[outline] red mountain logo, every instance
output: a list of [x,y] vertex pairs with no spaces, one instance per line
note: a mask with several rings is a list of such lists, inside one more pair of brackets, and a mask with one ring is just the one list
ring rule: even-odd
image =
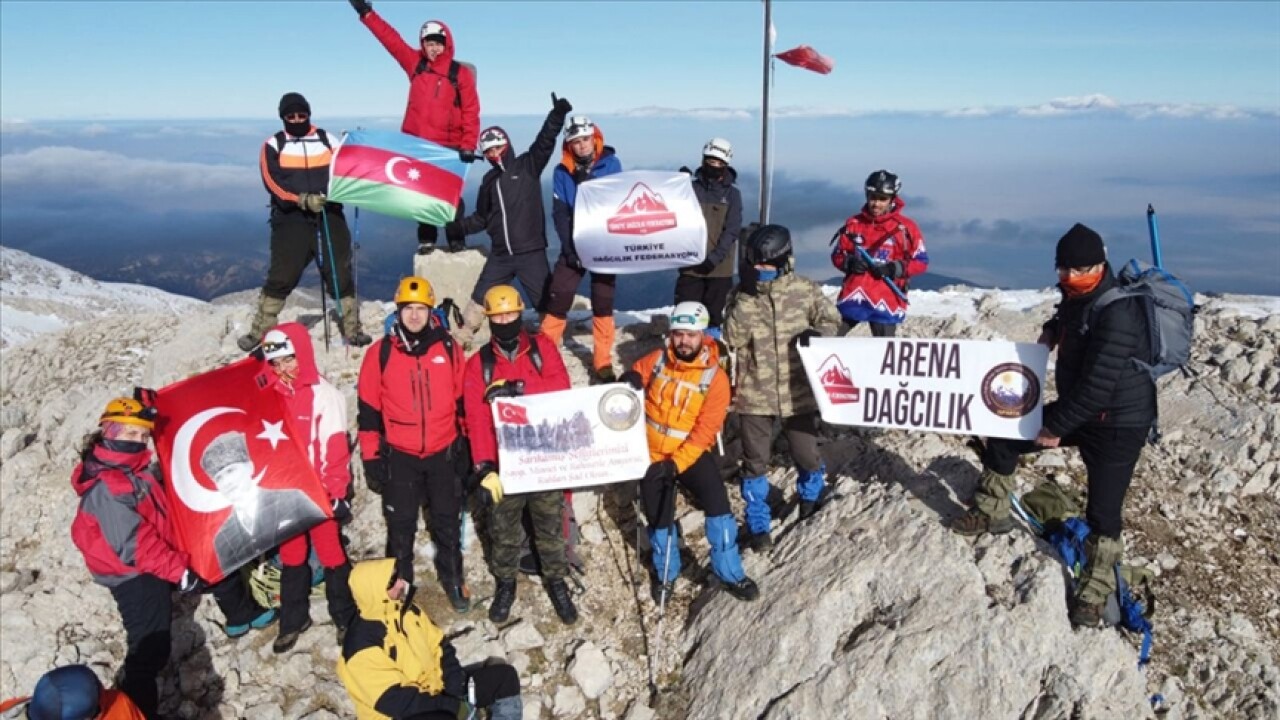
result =
[[830,400],[833,404],[857,403],[860,398],[860,390],[855,386],[847,369],[840,361],[837,356],[833,354],[828,357],[819,368],[818,373],[819,379]]
[[618,208],[614,216],[607,220],[608,233],[628,235],[645,235],[677,227],[676,215],[668,209],[661,196],[653,191],[644,183],[638,182],[633,187],[624,201]]

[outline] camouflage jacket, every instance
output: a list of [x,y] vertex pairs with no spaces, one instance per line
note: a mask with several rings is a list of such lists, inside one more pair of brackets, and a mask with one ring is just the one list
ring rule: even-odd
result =
[[817,405],[798,353],[792,346],[793,337],[811,327],[826,336],[835,336],[839,330],[840,318],[832,301],[825,296],[818,284],[791,271],[772,282],[757,282],[757,293],[752,295],[736,289],[730,299],[722,338],[736,353],[736,389],[733,408],[744,414],[787,416],[816,411]]

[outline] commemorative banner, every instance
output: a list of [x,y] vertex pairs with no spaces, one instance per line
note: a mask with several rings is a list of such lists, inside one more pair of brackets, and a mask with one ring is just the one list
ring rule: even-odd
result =
[[153,431],[174,526],[181,546],[190,556],[193,570],[209,583],[216,582],[264,552],[330,516],[328,499],[302,444],[289,427],[280,394],[257,383],[260,364],[250,357],[227,366],[189,378],[159,390],[154,403],[159,414]]
[[813,338],[800,354],[823,419],[832,424],[862,426],[1032,440],[1041,428],[1044,385],[1049,349],[1041,344],[993,341],[894,338]]
[[704,260],[706,248],[706,223],[688,174],[681,172],[629,171],[593,179],[578,186],[574,211],[574,242],[583,266],[589,271],[615,274],[630,274],[696,265]]
[[643,476],[650,462],[643,413],[643,400],[639,393],[625,384],[608,384],[521,397],[497,399],[491,403],[499,449],[499,467],[504,493],[511,494],[575,488],[634,480]]

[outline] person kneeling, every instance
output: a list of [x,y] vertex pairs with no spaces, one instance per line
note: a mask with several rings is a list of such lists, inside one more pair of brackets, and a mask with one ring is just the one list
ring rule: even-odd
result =
[[443,633],[412,600],[414,586],[398,573],[394,557],[360,562],[353,569],[348,582],[359,613],[346,633],[337,672],[354,703],[358,720],[448,720],[471,717],[475,707],[488,707],[491,720],[518,720],[523,716],[518,673],[508,664],[461,667],[452,645],[444,639]]

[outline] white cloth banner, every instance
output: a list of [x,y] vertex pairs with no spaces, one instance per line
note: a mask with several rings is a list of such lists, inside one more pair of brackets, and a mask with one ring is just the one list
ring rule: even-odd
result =
[[578,186],[574,214],[574,243],[582,264],[588,271],[616,274],[630,274],[695,265],[703,261],[706,249],[706,223],[688,174],[680,172],[629,171],[593,179]]
[[992,437],[1033,439],[1041,428],[1044,382],[1049,351],[1043,344],[1000,341],[892,338],[812,338],[810,346],[799,350],[823,419],[831,424],[879,427]]
[[624,384],[610,384],[514,398],[496,398],[492,405],[499,450],[499,469],[504,492],[510,494],[574,488],[633,480],[643,476],[649,465],[649,455],[643,415],[643,401],[638,392]]

